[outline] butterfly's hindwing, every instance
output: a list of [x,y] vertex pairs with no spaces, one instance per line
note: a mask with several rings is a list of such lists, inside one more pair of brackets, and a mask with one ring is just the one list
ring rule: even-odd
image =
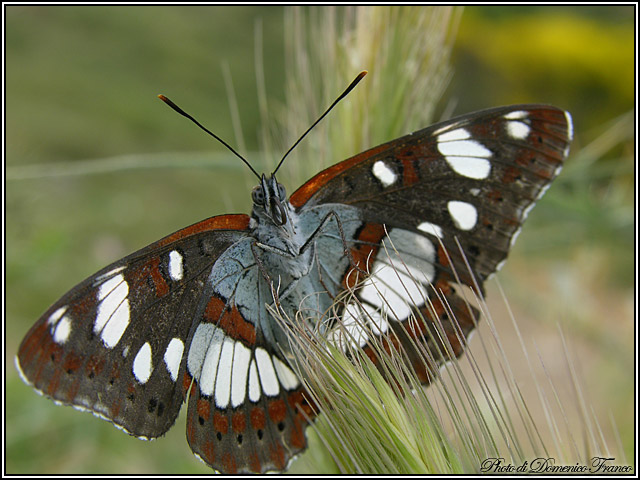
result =
[[[204,461],[215,469],[229,473],[278,471],[283,469],[292,457],[306,447],[305,426],[315,414],[300,381],[288,364],[288,335],[269,315],[266,306],[274,304],[273,291],[260,272],[256,253],[266,263],[270,253],[255,246],[256,239],[249,237],[238,242],[224,252],[212,270],[207,281],[208,300],[191,340],[187,361],[187,374],[193,381],[189,398],[187,437],[192,450]],[[281,287],[280,301],[291,311],[291,305],[299,306],[308,281],[316,277],[303,270],[292,276],[273,266],[270,271]]]
[[[204,461],[217,470],[229,473],[283,470],[291,457],[306,447],[305,429],[307,421],[315,414],[306,397],[301,382],[285,361],[265,342],[261,330],[253,330],[248,327],[231,301],[212,296],[204,317],[196,329],[189,352],[187,374],[193,381],[190,393],[187,421],[187,439],[193,451]],[[240,329],[232,326],[241,324]]]

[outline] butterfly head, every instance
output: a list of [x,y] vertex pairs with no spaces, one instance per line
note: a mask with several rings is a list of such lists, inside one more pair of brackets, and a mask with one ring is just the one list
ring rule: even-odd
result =
[[253,216],[262,217],[266,217],[277,226],[284,226],[287,222],[286,192],[283,185],[278,182],[274,175],[268,178],[263,174],[258,185],[252,190],[253,212]]

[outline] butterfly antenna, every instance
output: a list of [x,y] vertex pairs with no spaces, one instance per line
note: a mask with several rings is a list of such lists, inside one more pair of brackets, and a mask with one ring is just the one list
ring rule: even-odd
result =
[[157,97],[164,102],[169,106],[176,112],[190,120],[207,133],[221,143],[234,154],[243,161],[256,176],[259,180],[261,178],[255,169],[251,166],[247,160],[243,157],[234,149],[230,145],[215,134],[202,125],[193,117],[184,111],[168,98],[161,94]]
[[334,107],[337,103],[350,93],[350,92],[362,79],[368,72],[365,70],[360,72],[357,76],[341,95],[337,98],[319,118],[315,121],[284,155],[278,164],[272,175],[274,175],[280,167],[288,155],[302,140]]

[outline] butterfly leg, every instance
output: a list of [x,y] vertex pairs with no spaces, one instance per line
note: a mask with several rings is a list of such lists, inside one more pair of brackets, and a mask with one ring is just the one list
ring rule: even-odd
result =
[[280,305],[278,290],[274,286],[274,284],[257,250],[258,248],[275,253],[293,258],[293,257],[289,252],[255,241],[251,243],[251,250],[259,270],[267,284],[270,286],[276,306]]

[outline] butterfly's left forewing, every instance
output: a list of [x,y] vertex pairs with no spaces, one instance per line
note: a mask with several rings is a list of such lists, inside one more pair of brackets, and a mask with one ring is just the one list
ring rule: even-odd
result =
[[39,391],[59,402],[91,411],[138,437],[153,438],[164,434],[174,422],[189,385],[184,383],[185,357],[211,269],[219,255],[231,245],[246,236],[249,218],[245,215],[226,215],[211,218],[177,232],[105,268],[78,285],[47,310],[27,334],[19,348],[17,364],[26,382]]

